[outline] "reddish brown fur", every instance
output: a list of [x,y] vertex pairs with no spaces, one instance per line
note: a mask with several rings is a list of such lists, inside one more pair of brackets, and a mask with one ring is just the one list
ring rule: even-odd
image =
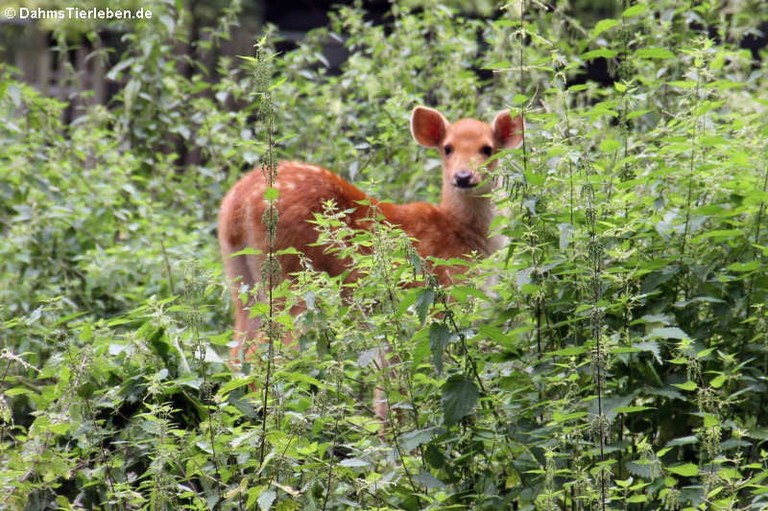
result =
[[[360,205],[363,200],[378,208],[388,222],[399,227],[414,240],[419,255],[443,258],[467,257],[472,251],[485,256],[496,248],[487,233],[494,212],[489,194],[493,184],[483,180],[483,164],[493,152],[506,147],[518,147],[523,141],[523,117],[511,118],[507,111],[498,114],[491,125],[474,119],[463,119],[450,124],[437,110],[418,106],[412,113],[411,132],[420,145],[440,148],[443,166],[442,198],[438,206],[421,202],[398,205],[373,199],[340,177],[318,166],[294,162],[283,162],[278,166],[275,186],[279,191],[276,251],[292,247],[303,253],[315,269],[336,276],[346,270],[346,262],[326,252],[322,246],[313,246],[319,236],[310,220],[323,209],[323,203],[331,199],[340,210],[353,210],[346,220],[351,227],[366,228],[365,219],[372,217],[371,206]],[[265,253],[269,251],[262,219],[266,206],[264,194],[267,185],[262,170],[255,170],[246,175],[231,189],[222,202],[219,220],[219,239],[227,275],[230,280],[235,308],[235,330],[238,346],[232,352],[233,360],[239,360],[243,340],[257,338],[258,322],[250,317],[248,310],[254,299],[244,305],[239,298],[240,285],[262,292],[260,281],[262,255],[230,255],[249,247]],[[282,255],[281,261],[282,279],[301,269],[298,255]],[[451,283],[451,269],[437,272],[441,284]]]

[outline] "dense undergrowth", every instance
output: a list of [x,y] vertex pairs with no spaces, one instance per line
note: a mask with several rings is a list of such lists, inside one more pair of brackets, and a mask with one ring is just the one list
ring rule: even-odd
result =
[[[109,73],[123,88],[111,105],[80,110],[70,125],[61,120],[68,103],[45,97],[18,80],[12,69],[0,68],[0,340],[0,487],[1,509],[381,509],[755,510],[768,508],[767,292],[768,86],[764,64],[737,45],[768,13],[762,2],[664,2],[617,3],[614,16],[595,22],[533,2],[511,5],[493,20],[467,18],[439,5],[413,11],[394,5],[386,26],[372,26],[358,8],[339,8],[329,29],[313,32],[295,51],[271,56],[269,36],[257,57],[219,60],[186,78],[172,48],[186,37],[184,18],[172,2],[156,2],[154,22],[131,26],[126,51]],[[297,319],[273,310],[275,323],[294,332],[302,348],[265,350],[262,361],[235,372],[226,364],[232,322],[214,231],[218,202],[237,177],[269,156],[310,161],[338,171],[374,195],[399,201],[436,200],[440,188],[437,155],[417,147],[408,134],[408,113],[415,104],[437,105],[449,117],[490,117],[504,107],[526,114],[526,146],[503,157],[495,229],[510,240],[506,249],[474,265],[464,282],[449,289],[437,289],[401,234],[383,225],[369,233],[344,232],[330,213],[317,223],[331,246],[352,256],[362,279],[341,298],[342,282],[307,271],[274,296],[305,300],[308,311]],[[399,419],[381,436],[371,408],[372,389],[382,384]],[[339,75],[328,74],[321,52],[323,40],[340,35],[351,55]],[[213,54],[239,13],[235,4],[205,40]],[[604,61],[614,79],[606,85],[582,80],[584,65]],[[397,356],[394,372],[376,371],[376,353],[388,343]],[[179,150],[201,150],[203,164],[179,166]],[[353,250],[361,242],[373,248],[367,257]]]

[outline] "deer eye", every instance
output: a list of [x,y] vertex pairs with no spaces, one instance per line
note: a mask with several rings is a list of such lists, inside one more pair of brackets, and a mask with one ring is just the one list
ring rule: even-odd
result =
[[482,155],[486,157],[490,157],[493,153],[493,149],[492,147],[488,145],[484,145],[481,149],[480,151]]
[[452,153],[454,149],[452,145],[450,144],[448,144],[444,146],[444,152],[445,156],[450,156]]

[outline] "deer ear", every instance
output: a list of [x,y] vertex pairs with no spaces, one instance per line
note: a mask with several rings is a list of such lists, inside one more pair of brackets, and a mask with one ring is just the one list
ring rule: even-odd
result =
[[421,106],[417,106],[412,110],[410,127],[413,138],[421,145],[425,147],[438,147],[441,143],[445,136],[448,124],[449,124],[445,117],[437,110],[430,108]]
[[511,149],[519,148],[522,144],[524,139],[525,124],[521,113],[512,119],[508,111],[504,111],[497,114],[492,123],[493,132],[500,146],[504,148]]

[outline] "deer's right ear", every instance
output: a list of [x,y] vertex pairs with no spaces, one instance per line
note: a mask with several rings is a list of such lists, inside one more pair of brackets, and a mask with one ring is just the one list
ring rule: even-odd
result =
[[421,145],[425,147],[438,147],[444,139],[449,122],[445,118],[438,110],[421,106],[416,106],[412,112],[410,125],[413,138]]
[[514,149],[522,146],[525,129],[525,122],[522,113],[513,118],[510,116],[509,111],[505,110],[496,115],[492,123],[494,134],[502,148]]

